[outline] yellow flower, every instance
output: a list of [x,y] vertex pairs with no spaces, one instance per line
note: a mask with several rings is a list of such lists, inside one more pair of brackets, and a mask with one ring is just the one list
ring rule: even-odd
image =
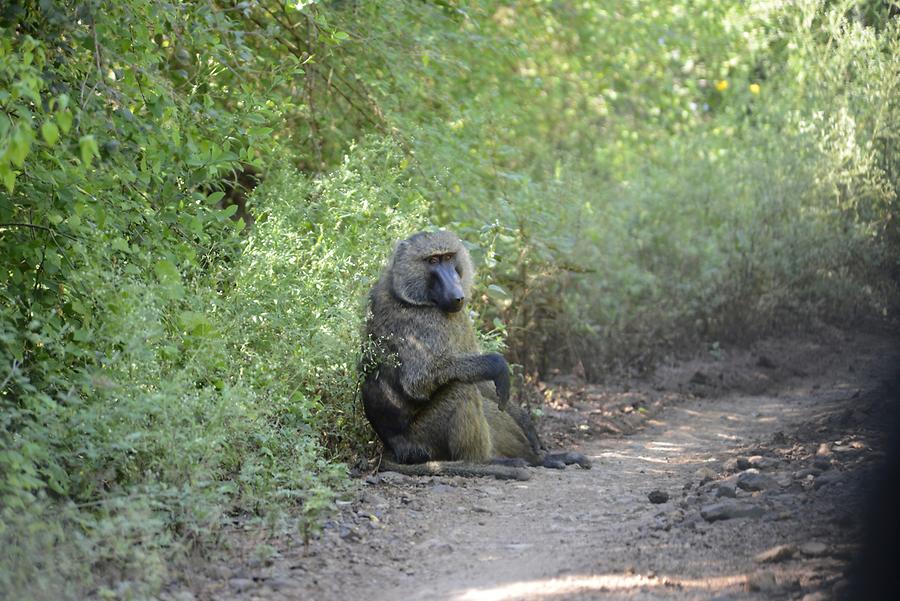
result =
[[716,82],[715,86],[718,91],[723,92],[727,90],[729,86],[729,84],[727,80],[720,80]]
[[761,86],[757,83],[752,83],[754,84],[750,84],[749,89],[751,93],[752,94],[757,95],[759,94],[761,90]]

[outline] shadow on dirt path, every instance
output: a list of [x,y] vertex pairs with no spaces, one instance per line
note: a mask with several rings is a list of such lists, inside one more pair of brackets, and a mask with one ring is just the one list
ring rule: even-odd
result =
[[[876,334],[849,334],[833,331],[800,340],[765,342],[750,351],[723,354],[663,368],[642,383],[623,388],[570,385],[561,395],[570,406],[551,411],[545,423],[547,439],[577,444],[594,462],[594,469],[534,470],[530,482],[512,482],[444,477],[412,478],[386,472],[368,478],[357,501],[347,504],[308,548],[298,541],[284,540],[263,560],[248,550],[245,559],[195,577],[189,590],[168,593],[172,599],[357,600],[502,601],[524,599],[800,599],[816,601],[837,597],[846,586],[845,571],[856,550],[863,492],[877,450],[883,419],[892,409],[891,370],[899,359],[891,338]],[[625,428],[609,412],[640,416],[641,430],[625,437],[599,433]]]

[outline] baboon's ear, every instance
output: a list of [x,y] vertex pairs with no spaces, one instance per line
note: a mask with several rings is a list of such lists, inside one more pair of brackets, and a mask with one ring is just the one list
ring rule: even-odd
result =
[[396,245],[395,251],[389,267],[390,273],[390,288],[395,297],[404,302],[412,305],[423,306],[433,304],[428,300],[427,279],[423,267],[410,252],[411,245],[406,239]]

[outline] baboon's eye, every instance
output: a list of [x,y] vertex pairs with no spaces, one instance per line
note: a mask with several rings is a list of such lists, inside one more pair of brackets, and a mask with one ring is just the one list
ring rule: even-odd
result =
[[453,255],[448,253],[443,256],[443,260],[446,261],[450,261],[453,257]]
[[436,264],[439,262],[440,258],[437,256],[432,256],[428,258],[428,262],[431,264]]

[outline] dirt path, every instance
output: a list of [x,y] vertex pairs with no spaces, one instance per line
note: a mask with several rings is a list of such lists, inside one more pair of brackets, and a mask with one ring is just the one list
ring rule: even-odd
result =
[[[457,478],[412,478],[386,473],[368,478],[357,501],[348,504],[308,548],[289,538],[259,551],[259,546],[243,544],[245,556],[196,579],[171,598],[238,599],[493,601],[528,599],[829,599],[846,584],[843,578],[859,523],[859,483],[871,463],[879,416],[884,414],[886,380],[898,357],[889,338],[833,332],[798,342],[768,342],[751,351],[706,358],[659,370],[654,378],[624,387],[573,387],[557,395],[570,403],[546,419],[547,439],[575,439],[594,462],[594,469],[535,470],[527,483]],[[644,427],[630,436],[598,435],[612,407],[623,416],[638,415]],[[753,556],[784,544],[768,562]],[[657,412],[653,399],[669,399]]]

